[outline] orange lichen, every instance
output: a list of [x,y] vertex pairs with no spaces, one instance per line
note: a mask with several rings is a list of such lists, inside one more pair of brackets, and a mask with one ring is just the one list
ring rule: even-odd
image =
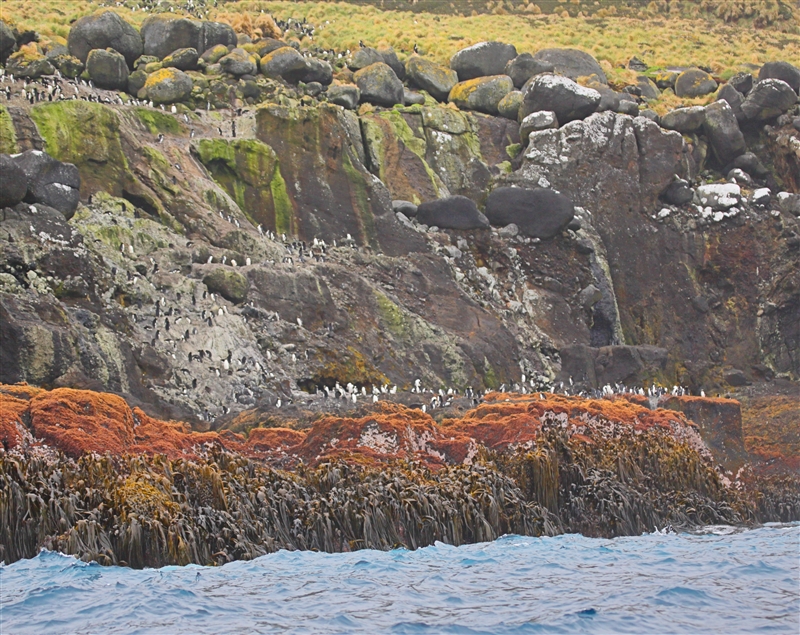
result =
[[0,391],[0,441],[5,449],[10,449],[16,447],[22,440],[24,427],[21,419],[26,412],[28,407],[28,401],[16,398]]

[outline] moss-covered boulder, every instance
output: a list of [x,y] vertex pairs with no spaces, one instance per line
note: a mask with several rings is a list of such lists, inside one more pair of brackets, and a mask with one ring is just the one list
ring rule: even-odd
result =
[[0,20],[0,63],[4,64],[9,56],[13,53],[16,48],[16,39],[12,30],[4,21]]
[[113,90],[127,90],[129,73],[127,64],[123,55],[112,49],[94,49],[89,52],[86,63],[86,69],[91,79],[98,88]]
[[228,54],[218,60],[223,71],[230,74],[238,77],[244,75],[255,75],[257,71],[257,64],[255,58],[242,48],[236,48]]
[[148,75],[144,70],[137,70],[129,74],[127,85],[127,92],[132,95],[137,96],[139,92],[145,85]]
[[425,90],[434,98],[442,102],[446,101],[451,90],[459,80],[456,72],[420,56],[414,54],[406,63],[406,71],[409,82],[420,89]]
[[214,271],[203,278],[203,282],[211,293],[217,293],[227,300],[236,304],[243,302],[246,299],[248,291],[248,282],[246,277],[232,269],[225,267],[217,267]]
[[165,68],[149,75],[143,87],[138,94],[140,98],[148,99],[160,104],[167,104],[182,101],[190,96],[193,85],[192,79],[185,72],[172,68]]
[[139,32],[114,12],[110,10],[102,10],[80,18],[71,26],[67,42],[69,53],[85,64],[91,50],[110,48],[120,53],[125,58],[127,66],[131,66],[142,53],[143,47]]
[[349,110],[355,110],[360,100],[360,91],[358,87],[352,84],[335,84],[330,86],[327,92],[327,97],[329,102],[343,107]]
[[299,82],[306,72],[306,64],[303,56],[292,47],[284,46],[266,54],[261,60],[260,66],[262,75],[272,79],[281,78],[289,82]]
[[201,55],[201,59],[208,64],[214,64],[216,63],[229,52],[227,46],[221,44],[217,44],[207,50]]
[[60,54],[50,58],[51,62],[60,73],[66,78],[73,79],[79,76],[85,69],[85,65],[75,56],[67,54]]
[[193,152],[210,173],[253,223],[280,233],[293,233],[293,209],[286,191],[286,184],[281,174],[276,154],[271,147],[260,141],[251,139],[228,140],[224,139],[204,139],[193,146]]
[[34,43],[23,46],[16,52],[11,55],[6,62],[6,72],[15,76],[33,79],[46,75],[52,75],[55,71],[51,62],[39,50]]
[[481,77],[458,83],[451,89],[448,100],[462,109],[471,110],[493,115],[497,115],[499,102],[509,93],[514,90],[513,80],[505,74],[487,77]]
[[691,68],[679,74],[675,82],[675,94],[679,97],[698,97],[715,92],[717,88],[717,82],[706,72],[698,68]]
[[404,103],[404,94],[403,85],[389,65],[382,62],[378,62],[361,69],[354,74],[354,80],[361,93],[361,101],[388,107]]
[[518,121],[520,108],[523,100],[523,92],[514,90],[505,95],[500,101],[497,106],[498,114],[503,117],[516,121]]
[[175,68],[182,71],[196,70],[199,57],[197,50],[191,47],[186,47],[174,51],[169,55],[164,58],[161,62],[162,68]]

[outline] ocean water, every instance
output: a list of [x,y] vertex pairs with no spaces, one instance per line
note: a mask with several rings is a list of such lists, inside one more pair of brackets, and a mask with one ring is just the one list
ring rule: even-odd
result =
[[236,562],[217,568],[194,566],[141,570],[86,564],[58,553],[44,552],[34,559],[0,567],[0,631],[3,635],[89,633],[107,634],[294,633],[708,633],[800,633],[800,524],[767,526],[745,532],[718,526],[695,534],[647,535],[609,540],[570,535],[547,538],[507,536],[493,542],[457,547],[440,544],[417,550],[365,551],[343,554],[283,551],[248,562]]

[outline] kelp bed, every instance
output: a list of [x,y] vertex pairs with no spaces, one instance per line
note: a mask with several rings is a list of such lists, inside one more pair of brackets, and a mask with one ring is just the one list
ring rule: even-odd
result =
[[658,429],[624,433],[597,442],[553,427],[544,430],[535,443],[512,452],[481,452],[473,465],[448,465],[434,470],[412,461],[394,461],[387,464],[355,465],[339,460],[311,468],[300,465],[292,472],[277,470],[212,444],[200,448],[196,459],[141,455],[116,457],[89,454],[75,460],[53,451],[21,450],[0,455],[0,558],[7,563],[33,556],[43,547],[101,563],[143,567],[195,563],[207,565],[252,558],[281,549],[308,549],[333,552],[361,549],[419,548],[439,541],[455,545],[491,540],[508,533],[536,536],[573,532],[594,536],[636,535],[671,524],[678,529],[707,524],[747,525],[770,521],[800,520],[800,479],[792,476],[758,477],[751,473],[731,485],[698,450]]

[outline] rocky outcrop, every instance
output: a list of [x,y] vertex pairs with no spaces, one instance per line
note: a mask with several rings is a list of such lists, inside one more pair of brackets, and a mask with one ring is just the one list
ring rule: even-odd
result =
[[765,79],[756,83],[741,105],[742,111],[749,120],[760,121],[774,118],[786,111],[797,102],[797,93],[785,82],[779,79]]
[[494,76],[482,77],[460,82],[451,89],[448,100],[460,108],[494,115],[498,115],[498,104],[514,88],[510,77],[503,75]]
[[450,60],[450,68],[457,73],[459,81],[463,82],[480,77],[503,75],[506,64],[518,55],[514,46],[500,42],[482,42],[456,52]]
[[552,65],[555,72],[576,81],[580,77],[589,78],[593,76],[598,81],[603,84],[607,83],[606,75],[594,57],[580,50],[567,48],[549,48],[540,50],[533,55],[533,60],[541,64]]
[[98,88],[114,90],[127,90],[129,72],[124,56],[113,50],[94,49],[89,52],[86,62],[86,69],[93,82]]
[[191,93],[193,86],[192,79],[181,71],[174,68],[165,68],[149,75],[143,87],[139,92],[139,96],[144,99],[148,99],[158,104],[168,104],[181,101]]
[[389,66],[382,62],[377,62],[357,71],[354,76],[355,82],[360,91],[361,101],[372,103],[381,106],[390,107],[394,105],[403,103],[403,85]]
[[434,63],[418,55],[414,55],[406,62],[406,72],[410,83],[421,89],[426,91],[433,97],[439,101],[446,101],[451,90],[459,80],[456,72]]
[[523,100],[519,116],[523,118],[532,113],[542,111],[554,112],[558,122],[562,125],[577,119],[582,119],[595,112],[600,103],[601,97],[600,93],[593,89],[584,87],[567,78],[554,75],[541,75],[536,77],[523,88]]
[[130,68],[143,53],[143,44],[139,32],[132,26],[120,18],[118,14],[110,10],[104,10],[78,19],[70,28],[67,44],[70,54],[85,64],[91,50],[96,49],[104,50],[110,48],[121,54]]

